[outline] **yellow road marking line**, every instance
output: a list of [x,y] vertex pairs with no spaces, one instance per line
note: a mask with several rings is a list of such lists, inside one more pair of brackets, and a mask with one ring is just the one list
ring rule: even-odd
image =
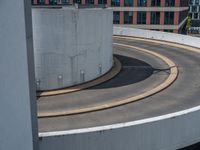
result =
[[117,75],[120,71],[122,66],[121,65],[120,61],[115,57],[114,58],[114,65],[110,71],[104,75],[98,78],[88,82],[78,85],[66,88],[56,90],[52,90],[48,91],[38,92],[37,95],[38,97],[51,96],[56,95],[69,93],[79,91],[87,88],[92,87],[105,82],[111,79]]
[[116,102],[109,102],[104,104],[100,104],[95,106],[88,107],[75,109],[69,110],[63,110],[54,112],[50,111],[42,112],[38,112],[38,116],[39,118],[50,117],[62,116],[78,114],[95,111],[111,108],[127,104],[132,102],[137,101],[150,96],[159,92],[163,90],[172,84],[176,79],[178,75],[178,69],[173,61],[166,57],[162,55],[155,52],[150,51],[146,49],[134,46],[123,44],[118,43],[114,43],[114,44],[119,46],[126,47],[139,50],[140,51],[153,55],[161,59],[162,60],[169,66],[170,70],[170,74],[166,80],[162,83],[156,87],[148,91],[133,97],[126,99],[121,100]]

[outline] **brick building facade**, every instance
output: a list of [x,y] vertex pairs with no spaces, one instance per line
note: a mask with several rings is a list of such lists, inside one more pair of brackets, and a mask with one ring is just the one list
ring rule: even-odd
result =
[[182,33],[186,23],[188,12],[188,1],[190,0],[33,0],[33,4],[40,4],[40,5],[44,4],[48,5],[63,4],[71,4],[75,3],[82,4],[90,4],[92,5],[105,4],[109,7],[112,7],[114,12],[113,13],[113,23],[116,24],[122,25],[139,28],[146,29],[157,30],[169,32]]

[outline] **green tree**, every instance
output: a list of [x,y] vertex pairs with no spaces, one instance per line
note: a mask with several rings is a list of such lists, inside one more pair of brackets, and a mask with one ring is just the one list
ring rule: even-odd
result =
[[186,30],[187,28],[187,33],[191,32],[190,31],[190,29],[192,25],[192,20],[190,16],[188,16],[187,21]]

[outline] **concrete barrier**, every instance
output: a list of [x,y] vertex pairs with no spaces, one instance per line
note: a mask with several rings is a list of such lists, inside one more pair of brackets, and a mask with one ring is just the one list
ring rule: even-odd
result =
[[[199,126],[200,122],[200,106],[198,106],[193,108],[161,116],[130,122],[128,122],[104,126],[90,128],[65,131],[57,131],[53,132],[39,133],[40,139],[39,143],[40,147],[40,150],[61,150],[65,149],[76,150],[173,150],[181,148],[195,143],[200,141],[200,130]],[[200,46],[199,41],[197,38],[180,35],[144,30],[136,29],[118,28],[114,28],[114,34],[118,35],[133,36],[144,38],[156,39],[174,42],[181,44],[198,47]],[[191,45],[194,39],[197,43]]]
[[200,118],[200,107],[196,107],[191,109],[175,113],[157,117],[147,119],[124,123],[107,126],[97,127],[92,128],[57,132],[41,133],[39,134],[40,138],[39,145],[40,143],[40,150],[61,150],[65,149],[76,150],[174,150],[194,143],[200,141],[200,132],[199,123],[200,121],[196,118]]
[[185,35],[170,33],[154,31],[149,30],[137,29],[126,27],[114,27],[113,32],[114,35],[125,36],[130,36],[143,38],[159,40],[170,42],[186,45],[194,47],[200,48],[200,38],[196,37],[189,36]]
[[104,74],[109,71],[112,66],[113,62],[112,39],[112,9],[90,8],[78,9],[74,7],[61,7],[55,8],[47,7],[45,8],[32,8],[33,28],[34,54],[35,56],[35,67],[37,87],[38,90],[48,90],[61,88],[70,86],[86,82],[94,79]]

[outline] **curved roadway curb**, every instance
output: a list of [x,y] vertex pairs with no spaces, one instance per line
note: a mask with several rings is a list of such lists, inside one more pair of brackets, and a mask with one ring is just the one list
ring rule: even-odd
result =
[[108,72],[102,76],[98,77],[98,78],[88,82],[78,85],[62,89],[46,91],[42,92],[38,92],[37,95],[39,97],[51,96],[56,95],[64,94],[78,91],[88,88],[98,85],[107,81],[115,77],[120,71],[122,66],[119,60],[115,57],[114,58],[114,67],[112,67],[112,69]]
[[132,102],[137,101],[152,95],[159,92],[163,90],[172,84],[176,79],[178,75],[178,69],[173,61],[172,61],[168,58],[162,55],[155,52],[149,51],[149,50],[138,47],[122,44],[117,43],[113,43],[116,45],[129,48],[136,49],[142,52],[150,54],[155,56],[161,59],[162,60],[169,66],[170,70],[170,74],[166,80],[162,83],[156,87],[151,90],[130,98],[121,100],[116,102],[111,102],[94,106],[92,107],[88,107],[70,110],[65,110],[54,112],[48,111],[50,112],[39,113],[38,111],[38,116],[39,118],[50,117],[62,116],[71,115],[89,112],[101,110],[115,107],[127,104]]

